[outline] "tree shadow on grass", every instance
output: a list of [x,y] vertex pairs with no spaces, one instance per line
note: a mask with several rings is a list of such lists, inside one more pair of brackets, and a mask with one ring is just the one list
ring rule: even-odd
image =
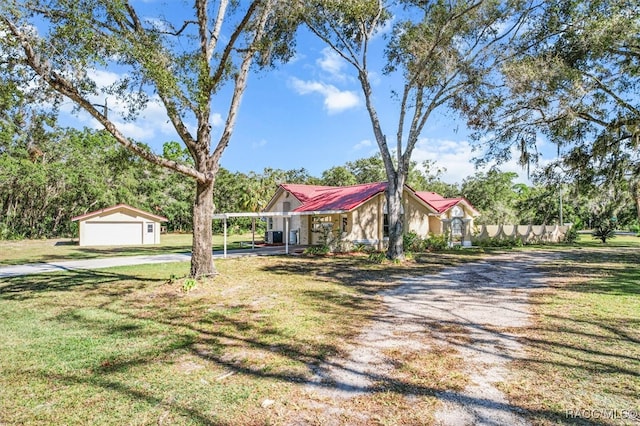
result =
[[[188,419],[190,423],[206,425],[225,426],[230,426],[236,424],[215,419],[203,413],[199,410],[192,408],[189,401],[176,401],[171,399],[167,399],[164,395],[155,395],[150,391],[144,391],[139,388],[135,388],[121,381],[112,380],[106,375],[97,375],[83,376],[51,374],[41,374],[42,377],[50,381],[67,386],[79,385],[100,388],[106,391],[116,392],[132,400],[142,402],[155,407],[164,407]],[[162,414],[158,420],[158,424],[162,424]]]
[[[330,357],[341,352],[340,341],[319,344],[312,336],[298,335],[294,337],[285,331],[272,326],[259,315],[247,315],[246,311],[253,309],[250,303],[240,303],[232,309],[225,307],[216,310],[211,300],[183,299],[172,296],[159,296],[151,299],[141,294],[138,300],[117,301],[110,300],[95,307],[129,319],[120,324],[106,324],[98,320],[91,320],[72,311],[63,312],[56,319],[62,323],[74,323],[86,328],[89,334],[121,336],[122,342],[143,334],[160,342],[163,336],[173,336],[175,342],[164,345],[156,343],[152,349],[121,358],[105,353],[104,358],[89,375],[42,373],[53,381],[69,384],[88,384],[117,392],[128,398],[154,404],[166,404],[173,410],[197,423],[208,424],[225,424],[210,417],[204,408],[177,401],[166,402],[166,391],[141,390],[112,374],[125,373],[129,369],[151,363],[158,358],[171,357],[177,352],[186,352],[205,362],[210,362],[249,381],[253,379],[265,379],[278,383],[291,383],[328,389],[348,388],[351,384],[332,381],[312,381],[313,368],[321,363],[331,364]],[[312,276],[356,290],[356,296],[340,295],[329,291],[301,290],[300,303],[324,312],[338,312],[351,311],[353,315],[364,315],[375,301],[373,296],[393,287],[396,282],[409,274],[435,274],[441,268],[433,262],[418,263],[409,269],[401,265],[369,266],[360,259],[332,259],[331,263],[324,260],[294,263],[283,257],[268,271],[277,274],[298,274],[305,277]],[[84,290],[100,289],[115,297],[124,295],[132,289],[127,284],[108,293],[110,282],[127,281],[143,286],[151,280],[123,274],[115,274],[103,271],[78,271],[73,274],[48,274],[33,287],[33,277],[12,278],[0,288],[0,299],[23,300],[53,291]],[[484,398],[472,398],[438,387],[423,386],[398,379],[382,371],[369,373],[367,378],[376,384],[362,389],[352,388],[353,393],[395,393],[409,398],[422,395],[429,396],[444,392],[444,398],[451,398],[470,406],[482,407],[491,404],[500,410],[514,410],[511,404],[499,404]],[[306,366],[307,370],[280,368],[265,368],[264,362],[249,362],[240,353],[246,349],[287,359],[297,366]],[[529,412],[535,418],[558,419],[568,422],[560,410],[544,409]],[[332,364],[336,368],[348,368],[341,365]],[[594,421],[585,424],[605,424]],[[363,374],[356,371],[348,371],[352,374]]]
[[342,255],[326,257],[317,257],[311,256],[305,257],[303,262],[299,261],[291,261],[286,257],[279,257],[280,262],[262,268],[266,272],[281,275],[289,275],[312,276],[325,281],[334,282],[340,285],[357,290],[362,295],[374,295],[385,289],[398,285],[400,281],[410,275],[430,275],[437,274],[443,267],[457,265],[463,262],[478,260],[475,256],[464,259],[446,254],[416,254],[414,261],[397,264],[378,264],[368,261],[367,256],[355,255]]
[[[86,291],[100,289],[107,293],[115,295],[131,291],[132,288],[141,287],[152,281],[163,281],[158,279],[154,280],[148,278],[119,273],[110,272],[106,270],[75,270],[65,273],[57,272],[7,278],[0,281],[0,300],[23,300],[38,297],[45,293],[67,291]],[[131,283],[125,290],[122,286],[109,289],[108,284],[123,281]]]

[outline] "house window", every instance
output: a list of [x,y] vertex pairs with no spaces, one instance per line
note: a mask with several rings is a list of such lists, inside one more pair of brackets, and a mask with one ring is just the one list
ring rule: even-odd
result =
[[348,226],[348,217],[347,215],[343,215],[341,219],[341,231],[345,233],[347,232]]
[[384,213],[383,226],[383,237],[389,237],[389,225],[388,214],[386,213]]
[[147,223],[147,233],[153,233],[154,231],[154,227],[153,223],[149,223],[148,225]]
[[333,226],[332,218],[329,216],[312,216],[312,229],[311,227],[312,232],[322,232],[324,227],[324,229],[328,228],[332,228]]
[[271,217],[270,216],[267,220],[267,224],[268,230],[273,230],[273,218]]

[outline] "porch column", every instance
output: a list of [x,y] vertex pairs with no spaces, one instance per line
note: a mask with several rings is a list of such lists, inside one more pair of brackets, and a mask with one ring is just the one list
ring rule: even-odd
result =
[[463,219],[463,229],[462,246],[465,247],[471,247],[472,243],[471,238],[472,238],[470,226],[471,222],[471,219]]
[[378,204],[378,213],[377,217],[378,233],[378,251],[384,251],[384,211],[383,204],[386,200],[385,195],[377,197],[379,201]]
[[447,239],[447,246],[450,247],[451,245],[451,237],[450,233],[451,229],[451,219],[441,219],[442,227],[442,233]]
[[252,217],[252,250],[256,249],[255,248],[255,217]]
[[288,233],[289,225],[289,217],[285,217],[284,220],[284,224],[285,234],[284,239],[285,237],[285,254],[289,254],[289,237]]

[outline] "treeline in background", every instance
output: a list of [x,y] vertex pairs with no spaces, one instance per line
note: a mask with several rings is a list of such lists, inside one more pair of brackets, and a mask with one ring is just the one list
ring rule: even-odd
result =
[[[104,131],[64,128],[23,139],[9,138],[0,141],[0,239],[77,237],[77,224],[71,221],[71,217],[123,202],[168,218],[167,228],[168,232],[191,232],[193,184],[191,179],[151,164],[131,154]],[[591,183],[567,182],[544,170],[532,176],[532,186],[516,182],[517,174],[496,169],[474,173],[458,185],[442,182],[442,172],[433,161],[420,164],[413,162],[407,184],[416,190],[437,192],[446,197],[465,196],[482,214],[476,224],[551,224],[560,222],[562,207],[562,222],[572,222],[578,229],[588,228],[603,218],[614,221],[617,228],[638,231],[638,202],[630,182],[622,181],[608,192]],[[312,176],[304,168],[287,170],[272,168],[246,173],[232,172],[222,168],[216,178],[214,199],[216,212],[256,212],[264,208],[280,183],[293,183],[341,186],[387,180],[383,164],[379,155],[356,160],[324,171],[321,176]],[[163,156],[179,162],[189,163],[190,157],[179,142],[166,142],[163,147]],[[251,219],[237,218],[229,221],[231,232],[243,232],[251,228]],[[214,229],[223,226],[218,220],[213,222]]]

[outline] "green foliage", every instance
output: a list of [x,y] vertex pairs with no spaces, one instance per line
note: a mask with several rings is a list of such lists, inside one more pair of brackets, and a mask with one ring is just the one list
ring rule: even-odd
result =
[[443,233],[444,234],[437,234],[430,233],[428,237],[425,241],[427,250],[432,251],[440,251],[448,248],[449,243],[449,239],[447,235]]
[[187,293],[193,290],[197,287],[198,281],[194,278],[185,278],[182,284],[181,288],[183,292]]
[[304,251],[304,254],[311,255],[325,255],[329,253],[330,249],[328,245],[324,244],[320,245],[307,247]]
[[439,251],[447,249],[449,246],[449,237],[445,234],[437,234],[429,233],[428,238],[423,238],[413,231],[403,234],[403,242],[405,250],[415,253],[430,251]]
[[168,284],[174,284],[179,278],[177,274],[171,274],[168,280],[167,281]]
[[19,237],[32,238],[71,236],[77,234],[77,225],[69,220],[74,216],[118,203],[125,203],[164,214],[149,202],[149,192],[144,185],[156,181],[150,178],[154,173],[154,169],[131,154],[115,142],[113,138],[103,131],[63,129],[47,132],[36,142],[28,143],[19,139],[6,143],[0,153],[0,226],[2,239]]
[[369,254],[368,258],[368,262],[376,264],[380,264],[384,263],[387,259],[386,253],[384,252],[378,251],[374,251]]
[[346,163],[346,170],[352,174],[355,178],[356,183],[360,184],[365,183],[385,181],[388,181],[386,174],[384,163],[380,154],[369,157],[360,159]]
[[[493,91],[474,93],[475,102],[469,102],[461,112],[468,114],[468,123],[477,130],[473,137],[487,148],[484,161],[504,161],[511,158],[512,148],[518,148],[522,165],[535,164],[539,157],[540,143],[555,143],[560,160],[547,166],[545,173],[556,174],[555,183],[572,181],[577,184],[573,194],[573,201],[585,195],[589,199],[603,197],[602,202],[613,204],[621,224],[640,215],[634,205],[640,194],[639,153],[640,128],[638,119],[640,74],[638,64],[637,35],[640,31],[637,3],[620,0],[598,1],[541,1],[534,12],[523,16],[524,21],[520,32],[510,45],[511,58],[498,68],[503,75],[496,75],[496,81],[502,80]],[[581,205],[574,206],[576,215],[582,214],[585,222],[600,216],[596,206],[591,206],[586,213]],[[568,219],[575,222],[575,216]]]
[[501,172],[495,169],[492,169],[487,172],[478,172],[473,176],[468,178],[463,181],[461,191],[464,197],[468,199],[483,215],[476,222],[479,224],[513,224],[518,223],[518,215],[516,209],[516,202],[518,197],[513,180],[518,176],[512,172]]
[[329,169],[323,172],[321,179],[321,184],[327,186],[346,186],[353,185],[357,184],[356,176],[348,169],[344,166],[337,166]]
[[356,243],[353,248],[353,251],[360,253],[365,252],[371,251],[372,249],[372,247],[368,245],[361,243]]
[[414,252],[419,251],[421,240],[417,233],[413,231],[409,231],[411,232],[406,232],[403,236],[403,246],[405,250]]
[[599,239],[602,243],[606,243],[608,239],[612,239],[615,238],[615,222],[609,219],[605,219],[597,223],[592,233],[592,237],[595,239]]
[[564,242],[568,244],[573,244],[577,241],[578,237],[578,231],[576,226],[571,226],[566,233],[564,237]]

